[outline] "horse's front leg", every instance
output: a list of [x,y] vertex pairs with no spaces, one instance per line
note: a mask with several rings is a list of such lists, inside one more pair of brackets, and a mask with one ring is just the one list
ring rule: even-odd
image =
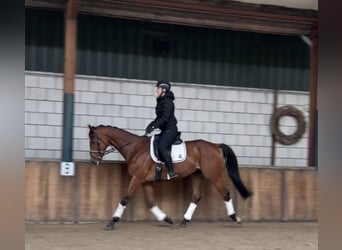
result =
[[144,193],[148,208],[150,209],[151,213],[155,216],[158,221],[164,221],[170,224],[172,224],[175,222],[171,219],[173,218],[168,217],[167,214],[162,211],[156,204],[155,198],[154,195],[154,188],[151,183],[146,183],[148,184],[144,184],[143,187]]
[[200,172],[196,172],[190,176],[192,183],[192,199],[185,214],[184,213],[184,218],[180,224],[181,227],[186,227],[186,224],[191,221],[193,215],[201,198],[201,192],[200,194],[201,185],[202,175]]
[[112,220],[108,222],[104,229],[107,230],[114,230],[114,224],[118,222],[121,218],[125,210],[126,206],[137,189],[141,183],[139,182],[137,178],[133,176],[131,180],[130,181],[126,194],[119,203],[114,213],[113,212]]

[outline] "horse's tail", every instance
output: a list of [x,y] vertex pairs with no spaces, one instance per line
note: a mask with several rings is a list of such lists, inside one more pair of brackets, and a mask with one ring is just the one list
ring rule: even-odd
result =
[[220,144],[220,148],[222,149],[225,161],[225,164],[228,174],[234,185],[237,189],[241,196],[245,199],[246,199],[252,195],[252,194],[246,187],[243,183],[240,177],[237,158],[234,152],[228,145],[224,144]]

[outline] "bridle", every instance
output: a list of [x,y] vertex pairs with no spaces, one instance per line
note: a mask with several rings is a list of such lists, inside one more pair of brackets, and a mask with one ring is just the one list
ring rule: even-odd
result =
[[[133,143],[135,141],[132,141],[123,145],[118,147],[117,149],[113,146],[106,143],[99,137],[97,133],[93,132],[93,136],[96,138],[97,150],[90,150],[89,153],[91,158],[96,160],[96,165],[99,165],[103,157],[104,156],[110,153],[118,151],[126,146],[127,146]],[[105,151],[101,151],[100,148],[100,143],[104,144],[106,146],[106,149]],[[109,147],[111,148],[107,149]],[[96,154],[95,156],[93,155]]]
[[[114,147],[107,144],[99,137],[97,133],[94,132],[93,135],[96,138],[97,150],[90,150],[89,153],[91,158],[96,160],[96,165],[100,165],[99,164],[104,156],[110,153],[117,151]],[[106,146],[106,150],[105,151],[101,151],[100,148],[100,143],[104,144]],[[107,148],[110,146],[110,147],[108,150]],[[95,156],[93,155],[96,154]]]

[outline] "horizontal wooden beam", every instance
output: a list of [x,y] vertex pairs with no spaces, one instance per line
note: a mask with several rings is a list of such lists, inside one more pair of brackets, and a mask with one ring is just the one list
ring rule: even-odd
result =
[[[141,20],[145,21],[183,25],[202,27],[239,30],[246,31],[266,33],[288,35],[307,35],[311,34],[313,27],[317,25],[317,14],[315,11],[301,10],[270,6],[255,5],[251,4],[224,2],[225,4],[221,6],[213,4],[213,1],[171,1],[149,0],[121,0],[117,1],[103,0],[96,1],[84,0],[80,0],[79,8],[79,12],[95,15],[108,16],[118,18]],[[64,9],[65,5],[63,0],[53,0],[49,1],[35,0],[26,0],[25,3],[27,7],[35,7],[59,9]]]
[[189,10],[194,12],[209,13],[229,15],[250,17],[270,19],[281,20],[286,21],[309,22],[317,22],[317,17],[303,16],[292,15],[280,13],[273,13],[254,10],[229,8],[229,6],[225,5],[221,6],[217,5],[199,4],[204,1],[200,1],[197,3],[190,3],[182,1],[171,1],[149,0],[118,0],[118,2],[128,3],[137,5],[141,6],[145,6],[165,8],[170,8],[180,10]]

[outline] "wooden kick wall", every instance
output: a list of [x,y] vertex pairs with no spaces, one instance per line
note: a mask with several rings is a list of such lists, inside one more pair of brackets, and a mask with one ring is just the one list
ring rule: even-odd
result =
[[[128,185],[129,177],[124,163],[107,163],[97,166],[84,162],[76,162],[76,175],[72,177],[59,175],[59,162],[49,161],[26,161],[25,195],[26,199],[26,222],[78,222],[105,221],[109,220],[122,197]],[[254,167],[240,166],[241,178],[254,194],[251,198],[245,201],[238,195],[234,187],[230,189],[235,209],[242,219],[246,221],[317,221],[318,208],[317,197],[317,170],[309,167],[305,168]],[[190,188],[192,184],[187,179],[156,183],[155,194],[159,207],[171,217],[177,221],[181,220],[189,204],[191,196]],[[193,220],[211,221],[224,220],[228,219],[223,201],[214,187],[205,180],[202,185],[202,198],[193,216]],[[155,220],[146,205],[141,187],[128,204],[122,219],[126,221]]]

